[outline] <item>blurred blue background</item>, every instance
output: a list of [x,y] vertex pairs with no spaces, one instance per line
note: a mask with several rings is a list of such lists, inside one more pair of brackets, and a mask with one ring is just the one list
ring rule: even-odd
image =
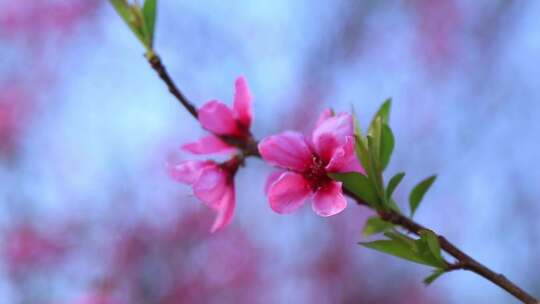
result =
[[[238,204],[233,222],[225,231],[212,235],[208,232],[214,214],[192,196],[190,188],[168,179],[165,166],[168,160],[194,158],[180,151],[179,146],[204,134],[198,124],[177,103],[143,58],[143,48],[106,1],[76,0],[0,0],[0,253],[0,303],[517,303],[511,296],[474,274],[462,271],[449,273],[425,289],[421,282],[430,269],[360,248],[361,228],[370,211],[351,203],[343,213],[330,218],[319,218],[306,206],[293,215],[282,216],[272,212],[262,192],[269,167],[252,158],[236,177]],[[385,98],[393,97],[392,127],[396,136],[396,149],[387,173],[408,172],[395,197],[405,208],[408,191],[421,179],[435,172],[440,176],[417,213],[417,220],[442,234],[483,263],[504,274],[530,292],[540,297],[539,222],[540,169],[538,165],[540,98],[540,2],[530,1],[319,1],[164,1],[159,2],[155,48],[179,87],[198,106],[215,97],[231,104],[235,77],[246,75],[254,97],[254,135],[259,138],[290,128],[309,133],[320,111],[329,106],[339,112],[355,108],[364,126]]]

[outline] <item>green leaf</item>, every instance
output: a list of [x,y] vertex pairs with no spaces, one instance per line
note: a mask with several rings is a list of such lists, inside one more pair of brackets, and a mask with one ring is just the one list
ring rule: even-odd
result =
[[445,264],[444,260],[441,254],[441,250],[438,237],[433,231],[427,230],[422,230],[420,233],[421,238],[426,242],[431,253],[442,265],[446,265]]
[[370,127],[368,131],[368,145],[369,149],[373,156],[376,156],[376,160],[378,161],[380,157],[381,134],[382,132],[382,121],[380,117],[376,117]]
[[393,198],[389,197],[390,198],[387,198],[388,205],[390,208],[392,210],[399,214],[403,214],[402,213],[399,207]]
[[[390,114],[391,104],[391,99],[389,98],[382,104],[372,120],[368,130],[368,136],[372,137],[373,141],[374,155],[376,155],[376,161],[380,161],[378,160],[381,159],[380,154],[381,150],[382,140],[383,125],[388,124]],[[392,137],[392,150],[393,148],[393,135]],[[389,146],[385,147],[388,150]],[[381,167],[384,169],[385,165]],[[387,156],[389,161],[389,154],[388,156]],[[384,151],[386,153],[389,151]]]
[[109,0],[110,2],[117,12],[139,40],[145,47],[149,48],[146,41],[145,36],[145,30],[140,9],[137,4],[131,5],[125,0]]
[[368,139],[369,160],[370,166],[368,172],[368,177],[372,182],[376,190],[380,200],[384,202],[386,198],[384,194],[384,187],[382,173],[380,165],[380,159],[377,151],[380,151],[379,146],[376,140],[372,137],[368,135],[367,139]]
[[371,242],[361,243],[360,244],[368,248],[372,249],[401,258],[414,262],[425,265],[432,266],[432,264],[426,261],[406,243],[398,239],[393,239],[391,240],[380,240]]
[[368,204],[374,208],[376,208],[379,203],[377,193],[369,179],[363,175],[354,171],[349,173],[330,173],[329,176],[333,179],[343,182],[343,186],[349,191],[359,197]]
[[391,198],[393,193],[399,184],[402,180],[405,175],[405,173],[403,172],[399,172],[392,177],[388,183],[386,190],[386,195],[389,200]]
[[423,281],[426,286],[430,285],[432,283],[438,278],[446,272],[444,269],[435,269],[432,273],[432,274],[425,278]]
[[357,136],[356,145],[356,154],[358,159],[362,165],[368,175],[370,174],[371,170],[371,166],[369,152],[366,143],[361,136]]
[[425,179],[416,185],[411,192],[409,198],[409,202],[411,214],[411,218],[413,216],[415,212],[423,198],[425,194],[429,189],[436,179],[436,174]]
[[395,230],[390,230],[385,232],[384,231],[384,235],[392,240],[401,242],[404,244],[413,252],[417,259],[423,261],[420,263],[427,265],[433,266],[439,268],[445,268],[446,264],[440,255],[440,250],[438,257],[433,254],[425,237],[420,238],[415,240]]
[[143,14],[146,31],[146,35],[147,43],[151,49],[153,45],[155,25],[157,6],[157,0],[146,0],[144,3],[142,12]]
[[438,256],[440,257],[435,256],[434,254],[431,250],[428,243],[425,239],[421,237],[421,238],[416,240],[415,242],[418,249],[418,253],[426,263],[438,268],[445,268],[446,264],[440,255]]
[[381,169],[384,171],[388,164],[390,160],[394,147],[395,142],[393,133],[389,126],[385,122],[381,127],[380,150],[380,155]]
[[383,123],[388,124],[390,117],[391,108],[392,100],[391,98],[387,98],[380,107],[373,119],[373,121],[378,117],[380,117]]
[[381,218],[377,216],[373,216],[367,220],[365,225],[364,226],[363,231],[363,235],[367,237],[375,234],[383,232],[394,227],[394,225],[381,219]]
[[[356,151],[357,157],[365,170],[366,178],[370,183],[376,197],[378,202],[383,202],[385,198],[383,194],[384,194],[384,190],[382,184],[382,175],[378,173],[376,166],[375,161],[369,150],[369,148],[365,141],[361,139],[358,139],[356,145]],[[377,206],[371,205],[374,209],[379,209],[383,206],[379,204]]]
[[122,18],[125,22],[129,24],[131,13],[129,9],[129,6],[126,0],[110,0],[110,2],[117,12]]
[[384,235],[390,239],[400,241],[406,243],[409,248],[413,249],[416,253],[418,250],[417,245],[415,240],[401,233],[396,230],[392,230],[384,232]]

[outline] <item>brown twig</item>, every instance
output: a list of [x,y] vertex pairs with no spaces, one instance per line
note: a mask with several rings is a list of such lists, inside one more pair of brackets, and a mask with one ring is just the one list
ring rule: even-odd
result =
[[[447,271],[462,269],[471,271],[485,278],[508,292],[521,301],[526,304],[540,304],[538,300],[501,274],[494,272],[465,253],[447,240],[444,236],[438,235],[440,246],[443,250],[455,258],[456,262],[448,265]],[[146,55],[150,64],[167,86],[169,90],[177,99],[186,110],[197,120],[198,115],[197,110],[181,92],[176,86],[168,74],[159,57],[155,53],[151,53]],[[405,216],[394,211],[390,210],[388,211],[379,211],[378,214],[384,220],[400,226],[412,233],[416,235],[420,235],[420,231],[428,229],[420,224]],[[250,135],[247,140],[228,136],[219,136],[222,140],[241,149],[244,153],[243,157],[253,156],[261,158],[257,148],[257,141]],[[353,199],[360,205],[367,205],[364,201],[349,191],[344,192]]]
[[172,79],[170,77],[165,67],[162,63],[158,55],[154,53],[148,53],[146,56],[148,61],[153,69],[156,71],[159,76],[165,83],[167,87],[171,94],[175,96],[182,106],[196,119],[198,118],[198,113],[196,108],[183,94],[176,86]]

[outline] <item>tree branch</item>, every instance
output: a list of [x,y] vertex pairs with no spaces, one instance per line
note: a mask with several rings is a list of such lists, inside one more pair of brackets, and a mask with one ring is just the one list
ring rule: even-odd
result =
[[[462,251],[443,236],[437,234],[441,248],[458,261],[454,264],[450,264],[450,270],[462,269],[471,271],[483,277],[505,290],[524,303],[529,304],[540,304],[538,300],[501,274],[495,272],[474,259]],[[427,228],[407,217],[394,211],[391,210],[387,211],[378,211],[380,218],[386,221],[402,227],[411,233],[419,236],[421,230],[432,230]],[[354,194],[346,190],[345,193],[359,204],[367,206],[365,202]]]
[[[471,271],[485,278],[508,292],[521,301],[526,304],[540,304],[538,300],[501,274],[498,274],[477,261],[462,251],[450,242],[443,236],[437,234],[441,248],[458,261],[453,264],[449,264],[448,271],[460,269]],[[196,119],[198,118],[197,110],[176,86],[168,74],[159,57],[153,53],[146,54],[146,56],[150,64],[167,86],[169,90],[189,113]],[[402,227],[411,233],[419,235],[421,230],[430,230],[407,217],[394,211],[379,211],[378,213],[381,219]],[[237,147],[243,151],[243,157],[253,156],[261,158],[257,148],[257,141],[250,135],[248,140],[244,140],[228,136],[218,136],[225,142]],[[347,195],[353,199],[360,205],[364,205],[369,207],[364,201],[349,191],[343,190]]]

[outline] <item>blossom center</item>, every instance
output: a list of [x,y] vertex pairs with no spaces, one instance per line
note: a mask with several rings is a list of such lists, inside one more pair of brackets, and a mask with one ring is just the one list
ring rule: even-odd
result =
[[330,178],[328,177],[324,162],[317,156],[313,155],[312,159],[312,163],[308,169],[302,174],[310,183],[311,188],[313,192],[314,192],[323,186],[330,181]]

